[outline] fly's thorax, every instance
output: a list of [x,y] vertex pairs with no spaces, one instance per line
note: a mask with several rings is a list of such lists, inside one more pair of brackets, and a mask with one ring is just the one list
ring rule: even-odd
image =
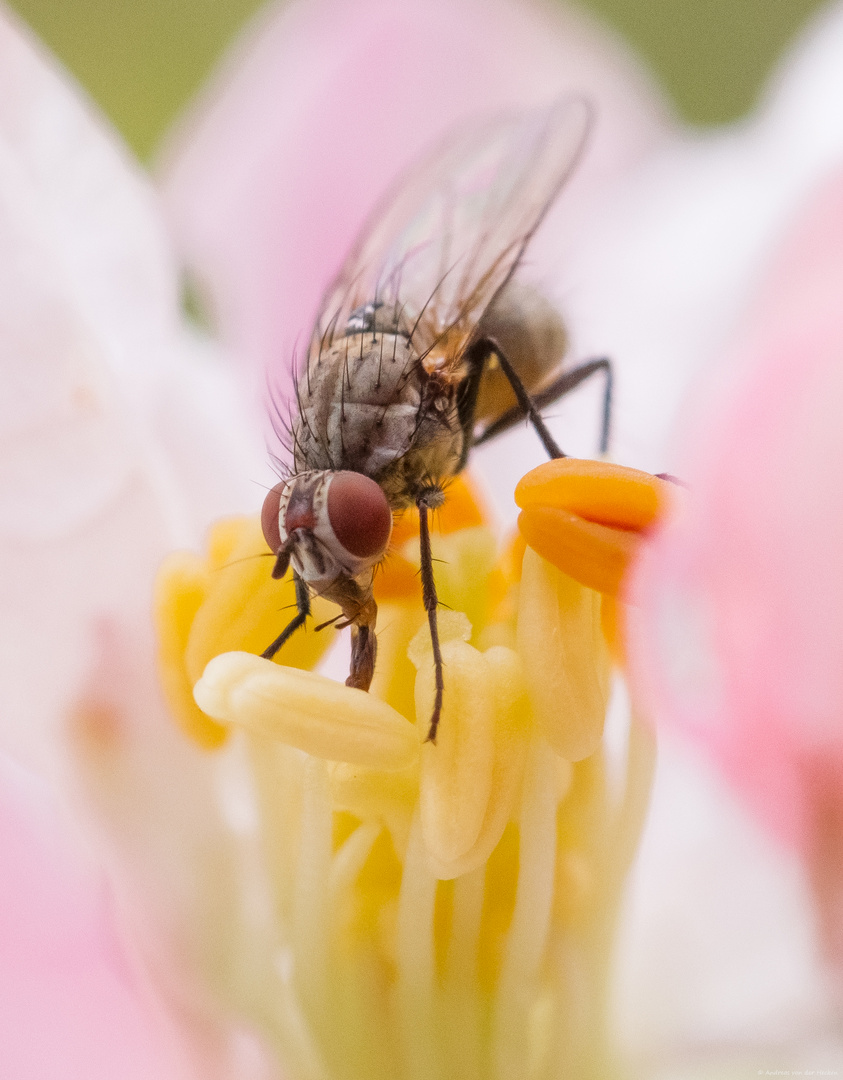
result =
[[360,472],[377,480],[395,509],[412,503],[416,489],[432,477],[451,477],[460,459],[464,438],[456,408],[456,383],[428,371],[405,334],[372,330],[339,337],[310,358],[308,372],[299,382],[299,417],[294,429],[294,465],[301,472],[342,468]]
[[408,451],[401,457],[392,462],[377,478],[392,508],[399,511],[415,504],[419,495],[433,484],[438,484],[454,476],[459,469],[465,435],[460,425],[455,405],[444,420],[441,414],[427,412],[420,420],[416,438]]
[[308,373],[299,382],[299,418],[294,430],[294,459],[297,470],[343,468],[377,477],[412,446],[418,428],[419,414],[423,404],[426,375],[408,338],[401,334],[366,331],[339,338],[310,359]]
[[384,492],[372,479],[351,471],[311,470],[291,477],[275,486],[264,501],[263,524],[266,540],[273,552],[287,555],[292,566],[302,579],[315,586],[323,587],[341,577],[358,579],[363,575],[370,575],[373,568],[385,555],[392,529],[392,513]]

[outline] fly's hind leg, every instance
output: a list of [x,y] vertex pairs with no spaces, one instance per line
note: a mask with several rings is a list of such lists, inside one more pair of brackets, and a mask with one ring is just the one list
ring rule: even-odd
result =
[[[542,409],[558,400],[573,390],[593,374],[603,372],[605,377],[603,401],[600,444],[600,453],[607,452],[610,434],[613,393],[613,370],[611,361],[607,358],[600,358],[585,362],[578,366],[562,373],[549,385],[539,393],[532,396],[532,401],[536,409]],[[475,441],[473,445],[478,445],[509,429],[528,415],[519,405],[507,411],[485,429]],[[507,371],[502,363],[502,370]]]
[[437,617],[438,599],[433,571],[433,563],[429,529],[428,512],[441,506],[444,500],[444,494],[439,487],[426,489],[417,499],[420,518],[420,567],[423,595],[423,602],[428,619],[433,654],[435,678],[435,696],[427,740],[435,744],[437,731],[441,715],[444,688],[443,665],[439,639]]
[[[473,344],[467,358],[470,368],[470,373],[466,381],[466,390],[458,405],[463,430],[469,433],[473,430],[474,411],[482,373],[489,359],[495,356],[519,403],[514,411],[516,419],[524,417],[528,418],[550,457],[559,458],[566,456],[559,447],[540,415],[539,408],[529,393],[499,344],[492,337],[484,337]],[[464,466],[472,439],[467,436],[460,468]]]
[[281,633],[267,648],[260,656],[271,660],[280,649],[293,634],[297,630],[302,626],[311,613],[310,598],[310,592],[306,582],[294,571],[294,578],[296,598],[297,614],[290,622]]
[[520,378],[502,351],[495,350],[496,355],[502,371],[509,381],[522,412],[529,420],[537,434],[550,458],[560,458],[566,456],[554,439],[541,416],[539,409],[525,388]]

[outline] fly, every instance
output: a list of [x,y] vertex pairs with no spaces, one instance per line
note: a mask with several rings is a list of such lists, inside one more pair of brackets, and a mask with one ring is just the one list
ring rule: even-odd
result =
[[272,576],[280,579],[292,566],[298,613],[262,656],[270,659],[309,617],[311,591],[340,606],[341,627],[351,627],[352,645],[348,685],[368,691],[375,670],[377,608],[372,589],[374,570],[387,553],[394,514],[416,505],[420,516],[421,580],[435,667],[435,699],[427,739],[435,743],[445,689],[437,626],[437,597],[430,544],[429,513],[444,503],[446,482],[464,468],[471,448],[527,417],[552,458],[563,455],[538,412],[599,370],[606,375],[601,449],[606,448],[611,392],[610,361],[600,358],[560,372],[567,343],[563,325],[553,306],[514,277],[529,242],[576,165],[586,141],[592,115],[586,102],[569,98],[544,109],[491,120],[451,136],[399,182],[368,223],[324,297],[296,388],[297,410],[289,425],[292,473],[267,494],[262,513],[264,535],[276,558]]

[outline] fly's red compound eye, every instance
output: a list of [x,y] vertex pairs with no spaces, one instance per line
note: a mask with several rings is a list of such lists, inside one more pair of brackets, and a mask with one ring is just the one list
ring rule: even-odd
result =
[[349,471],[339,471],[332,476],[327,498],[328,515],[331,527],[338,540],[349,554],[361,559],[371,560],[385,552],[392,529],[392,514],[384,492],[376,482],[362,474]]
[[287,483],[281,482],[273,487],[268,493],[264,501],[261,513],[261,522],[263,534],[269,547],[273,553],[277,553],[281,545],[279,525],[280,497]]

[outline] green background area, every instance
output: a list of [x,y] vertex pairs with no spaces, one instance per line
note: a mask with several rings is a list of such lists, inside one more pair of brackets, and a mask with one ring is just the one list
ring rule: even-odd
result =
[[[142,157],[149,158],[173,117],[198,87],[235,33],[262,5],[256,0],[14,0],[13,5],[91,92]],[[814,11],[822,6],[820,0],[591,0],[582,5],[614,26],[649,63],[686,118],[696,123],[715,123],[735,118],[752,106],[762,82],[781,51]]]

